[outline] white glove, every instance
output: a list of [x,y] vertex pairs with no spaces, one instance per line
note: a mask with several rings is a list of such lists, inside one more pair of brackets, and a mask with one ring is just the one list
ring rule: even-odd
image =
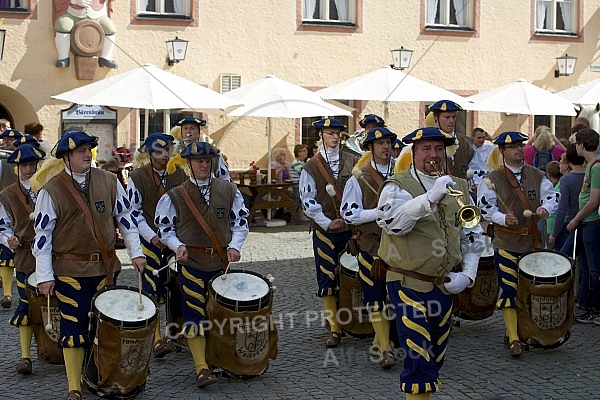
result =
[[432,188],[428,191],[427,196],[428,200],[432,203],[436,203],[442,200],[448,192],[447,186],[449,185],[453,187],[457,184],[452,180],[451,176],[445,175],[444,176],[438,177],[435,182]]
[[450,278],[450,282],[444,283],[444,286],[449,293],[453,294],[457,294],[461,292],[469,286],[471,282],[469,277],[464,274],[460,272],[458,273],[450,272],[446,274],[446,277]]

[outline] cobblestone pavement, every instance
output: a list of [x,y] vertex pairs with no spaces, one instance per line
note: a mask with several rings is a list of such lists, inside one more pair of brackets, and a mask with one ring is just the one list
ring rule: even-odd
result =
[[[250,379],[236,379],[221,377],[217,383],[202,390],[196,388],[191,356],[186,350],[160,359],[152,359],[150,366],[151,371],[145,392],[138,399],[381,399],[404,398],[399,389],[398,376],[401,369],[399,364],[387,371],[380,370],[369,358],[370,339],[345,336],[338,348],[327,350],[324,345],[326,331],[314,317],[322,310],[322,304],[315,295],[316,287],[310,235],[306,226],[289,225],[282,228],[257,228],[252,230],[243,250],[242,260],[235,267],[275,276],[274,318],[279,328],[279,354],[264,375]],[[519,359],[512,359],[502,342],[504,330],[500,314],[496,314],[482,321],[462,321],[461,326],[453,328],[445,364],[442,370],[442,389],[432,399],[599,399],[600,376],[598,372],[600,348],[600,326],[577,324],[573,326],[571,338],[561,347],[551,350],[532,349]],[[27,377],[16,374],[15,365],[21,355],[18,346],[18,330],[7,324],[15,306],[10,309],[0,308],[0,330],[3,354],[0,360],[0,399],[57,399],[66,397],[67,387],[64,367],[49,364],[34,357],[33,375]],[[137,286],[137,280],[125,252],[118,251],[125,266],[118,283]],[[94,395],[85,392],[84,399],[94,399]]]

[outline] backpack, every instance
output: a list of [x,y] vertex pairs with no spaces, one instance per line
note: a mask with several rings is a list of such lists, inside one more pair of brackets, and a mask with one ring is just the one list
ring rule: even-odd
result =
[[536,150],[536,151],[533,162],[533,166],[545,172],[546,170],[546,165],[551,161],[553,161],[552,150],[554,149],[551,149],[546,152],[540,152]]

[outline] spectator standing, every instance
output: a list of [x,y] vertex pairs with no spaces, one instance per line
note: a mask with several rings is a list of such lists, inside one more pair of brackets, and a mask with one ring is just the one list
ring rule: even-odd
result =
[[560,155],[565,152],[565,148],[557,137],[552,132],[548,126],[541,125],[536,128],[533,136],[529,138],[524,149],[524,162],[545,172],[547,163],[554,160],[560,160]]

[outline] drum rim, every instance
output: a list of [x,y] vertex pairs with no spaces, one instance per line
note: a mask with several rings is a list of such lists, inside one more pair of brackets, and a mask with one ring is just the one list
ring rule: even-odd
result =
[[[358,261],[358,256],[353,256],[348,252],[344,250],[341,254],[340,252],[339,263],[340,271],[346,275],[352,277],[353,277],[357,276],[360,270],[360,264]],[[341,263],[341,258],[343,254],[346,254],[355,259],[356,259],[357,264],[357,269],[355,270],[351,270]],[[352,273],[347,273],[346,271],[350,272]]]
[[35,286],[33,286],[29,284],[29,280],[30,276],[31,276],[37,272],[35,270],[30,273],[26,275],[25,284],[26,288],[27,288],[31,291],[39,292],[38,291],[37,285]]
[[[228,273],[243,273],[250,274],[256,276],[260,278],[266,283],[268,288],[267,293],[263,296],[259,298],[251,300],[235,300],[237,305],[241,306],[245,306],[260,305],[262,310],[266,305],[270,303],[270,299],[272,296],[272,286],[270,281],[263,275],[257,272],[242,268],[240,269],[229,269]],[[220,304],[224,304],[219,299],[226,299],[231,301],[235,301],[225,297],[217,293],[213,287],[213,281],[225,274],[223,270],[220,273],[216,275],[210,280],[208,285],[210,293],[214,296],[216,301]],[[263,299],[268,300],[263,302]],[[265,304],[265,306],[261,305]]]
[[146,292],[142,290],[142,294],[152,301],[155,307],[155,312],[151,317],[142,321],[123,321],[117,320],[101,312],[96,306],[96,298],[105,292],[117,289],[121,289],[130,290],[138,294],[140,289],[130,285],[114,285],[112,286],[106,286],[93,295],[91,303],[93,314],[99,319],[103,321],[107,321],[116,326],[126,328],[142,328],[149,325],[154,320],[158,317],[158,313],[159,311],[158,306],[153,298]]
[[[535,280],[540,282],[557,281],[561,278],[569,276],[573,273],[574,263],[572,259],[564,253],[556,250],[550,249],[541,249],[537,250],[532,250],[520,255],[517,260],[518,273],[521,274],[529,279]],[[521,260],[527,256],[534,253],[551,253],[559,255],[564,258],[568,260],[570,266],[569,270],[564,273],[560,275],[547,277],[541,277],[533,276],[527,272],[523,270],[520,266]]]

